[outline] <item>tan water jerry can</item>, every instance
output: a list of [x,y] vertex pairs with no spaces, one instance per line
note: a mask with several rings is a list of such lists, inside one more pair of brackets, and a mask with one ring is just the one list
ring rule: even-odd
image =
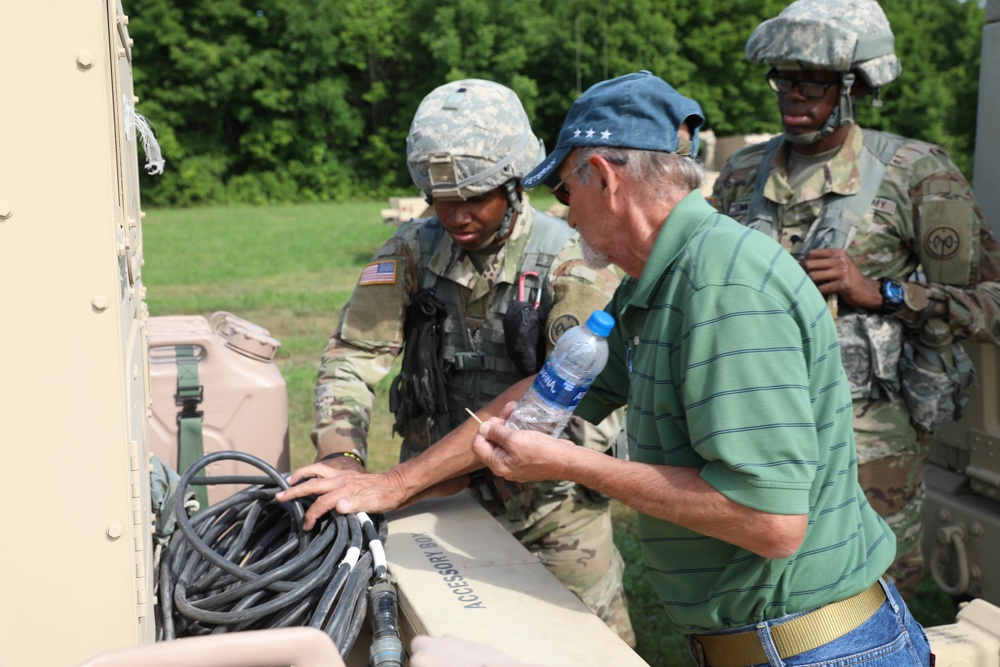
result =
[[[208,319],[201,316],[161,316],[147,319],[152,415],[149,424],[151,450],[180,474],[178,450],[178,415],[182,408],[177,402],[178,348],[192,346],[198,372],[198,382],[203,388],[203,399],[196,408],[203,413],[202,429],[203,455],[220,451],[241,451],[258,457],[282,472],[289,471],[287,388],[283,377],[273,360],[280,343],[265,329],[226,312],[216,312]],[[209,465],[203,474],[210,476],[262,475],[258,469],[238,461],[224,460]],[[208,486],[208,504],[215,504],[245,486],[240,483]]]

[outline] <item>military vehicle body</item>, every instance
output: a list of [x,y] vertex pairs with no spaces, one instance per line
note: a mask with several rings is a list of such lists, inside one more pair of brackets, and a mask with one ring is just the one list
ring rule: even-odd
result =
[[[139,161],[133,124],[137,99],[133,95],[128,20],[119,3],[112,4],[67,2],[3,3],[0,7],[2,80],[5,93],[0,112],[0,300],[5,316],[2,338],[3,416],[0,432],[8,470],[17,478],[4,489],[3,531],[7,536],[0,562],[0,664],[65,664],[110,646],[153,641],[152,570],[146,418],[148,413],[144,317]],[[23,645],[26,631],[58,626],[58,635]]]
[[[139,198],[137,132],[139,101],[132,91],[129,20],[118,0],[79,3],[44,0],[33,3],[3,3],[0,24],[7,28],[0,49],[6,96],[0,112],[0,301],[6,315],[1,356],[4,416],[0,423],[9,471],[4,489],[5,510],[0,517],[6,541],[0,555],[0,665],[151,664],[225,664],[339,664],[324,636],[306,629],[266,631],[154,644],[152,516],[150,506],[151,398],[147,312],[142,277],[142,212]],[[467,498],[438,501],[397,514],[390,542],[407,632],[456,633],[504,646],[514,628],[526,655],[546,664],[585,664],[574,652],[618,664],[643,664],[515,543]],[[957,595],[979,595],[958,625],[931,629],[938,656],[959,655],[952,664],[1000,665],[1000,611],[982,600],[1000,601],[995,568],[989,559],[1000,540],[997,491],[1000,486],[1000,360],[994,347],[974,347],[980,382],[966,418],[936,436],[929,474],[928,551],[944,585]],[[1000,0],[989,0],[984,38],[975,187],[995,231],[1000,223],[1000,145],[1000,86],[993,76],[1000,65]],[[441,562],[458,572],[465,587],[442,586]],[[529,623],[540,614],[549,620],[546,637]],[[558,646],[560,614],[572,646]]]

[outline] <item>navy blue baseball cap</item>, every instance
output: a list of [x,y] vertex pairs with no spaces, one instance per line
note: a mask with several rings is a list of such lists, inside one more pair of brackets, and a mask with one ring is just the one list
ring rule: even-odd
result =
[[[697,154],[699,129],[705,120],[699,103],[683,96],[662,79],[644,70],[595,84],[582,94],[571,107],[560,132],[556,147],[544,160],[522,179],[523,188],[530,189],[544,182],[551,182],[554,186],[559,166],[572,149],[579,147],[612,147]],[[691,132],[691,144],[689,148],[679,146],[678,129],[686,121]]]

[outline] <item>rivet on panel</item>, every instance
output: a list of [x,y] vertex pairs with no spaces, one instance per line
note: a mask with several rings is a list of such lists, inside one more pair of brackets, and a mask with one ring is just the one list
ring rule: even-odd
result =
[[107,536],[113,540],[116,540],[122,536],[124,532],[124,526],[121,524],[116,522],[111,524],[107,529]]
[[12,208],[8,202],[0,202],[0,219],[7,219],[11,217],[12,213]]
[[95,310],[99,311],[103,311],[107,309],[110,305],[110,301],[107,296],[99,294],[100,295],[95,295],[92,299],[92,305]]
[[95,62],[94,57],[90,52],[84,51],[79,54],[77,58],[77,63],[79,67],[85,70],[92,68]]

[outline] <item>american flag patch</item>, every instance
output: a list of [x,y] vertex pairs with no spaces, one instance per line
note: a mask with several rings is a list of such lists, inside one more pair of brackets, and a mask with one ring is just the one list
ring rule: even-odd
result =
[[394,284],[396,281],[396,260],[385,260],[371,263],[363,269],[359,283],[359,286],[373,285],[378,284]]

